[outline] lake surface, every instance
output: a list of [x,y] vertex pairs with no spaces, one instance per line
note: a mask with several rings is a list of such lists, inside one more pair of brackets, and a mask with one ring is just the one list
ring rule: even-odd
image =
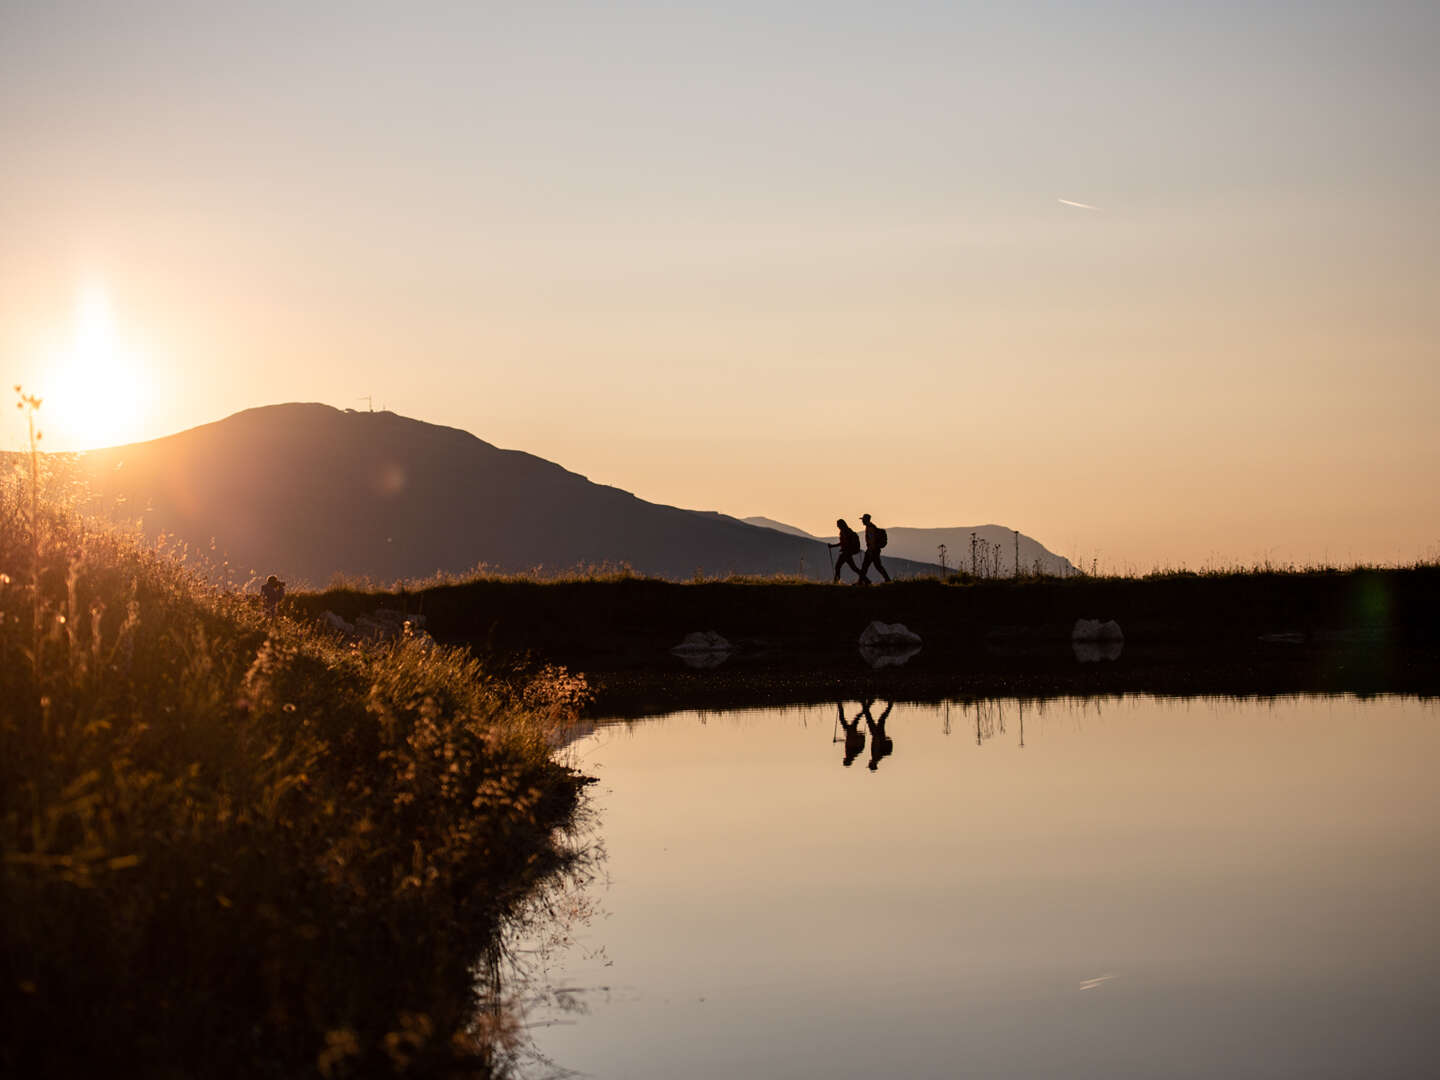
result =
[[572,944],[542,953],[543,997],[528,1013],[542,1076],[566,1070],[597,1077],[1413,1077],[1440,1073],[1440,704],[1411,698],[1134,699],[893,706],[879,741],[855,700],[836,706],[676,715],[603,727],[570,747],[576,766],[593,775],[602,878],[588,889],[593,915],[569,929]]

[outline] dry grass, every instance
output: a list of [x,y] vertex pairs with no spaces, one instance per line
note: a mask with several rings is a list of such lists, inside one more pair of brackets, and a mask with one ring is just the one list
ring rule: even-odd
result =
[[584,701],[585,687],[561,669],[497,678],[460,652],[409,638],[361,647],[284,617],[267,619],[254,600],[224,591],[132,537],[86,524],[42,479],[32,518],[30,477],[23,472],[0,478],[0,1074],[21,1075],[124,1071],[173,1075],[389,1074],[456,1065],[488,1076],[496,1049],[478,1034],[473,968],[510,910],[567,859],[554,828],[573,808],[578,779],[551,761],[551,735]]

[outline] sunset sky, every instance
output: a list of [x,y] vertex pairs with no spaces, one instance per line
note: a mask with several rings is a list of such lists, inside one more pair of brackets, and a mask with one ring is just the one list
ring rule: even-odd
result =
[[[257,405],[297,400],[389,409],[533,453],[652,501],[781,519],[822,533],[838,515],[913,527],[1005,523],[1078,560],[1115,570],[1252,561],[1405,561],[1440,554],[1440,8],[1436,3],[759,3],[81,3],[5,0],[0,6],[0,378],[46,396],[40,418],[51,450],[155,438]],[[24,417],[6,405],[2,447],[21,445]]]

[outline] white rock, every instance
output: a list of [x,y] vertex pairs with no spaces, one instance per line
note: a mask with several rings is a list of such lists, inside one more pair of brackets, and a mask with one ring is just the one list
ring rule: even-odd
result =
[[1115,640],[1099,642],[1074,640],[1071,645],[1076,660],[1082,663],[1092,663],[1118,660],[1122,654],[1124,646],[1123,640]]
[[1259,635],[1259,641],[1271,644],[1302,645],[1306,642],[1304,633],[1296,631],[1267,633]]
[[715,631],[691,632],[678,644],[671,649],[671,653],[682,654],[729,653],[734,647],[722,636]]
[[673,654],[688,668],[698,670],[705,670],[718,668],[729,660],[733,654],[729,651],[713,651],[709,652],[682,652]]
[[424,640],[431,640],[424,629],[425,619],[423,615],[408,615],[395,609],[379,609],[371,613],[358,615],[353,624],[332,611],[326,610],[320,617],[322,623],[350,638],[364,638],[382,641],[405,636],[411,636]]
[[322,613],[321,619],[327,626],[348,636],[353,636],[356,632],[355,626],[336,613],[328,609]]
[[1077,619],[1072,632],[1072,641],[1081,642],[1123,642],[1124,636],[1120,626],[1114,619],[1104,622],[1091,619]]
[[392,624],[400,628],[405,622],[409,622],[414,629],[419,629],[425,627],[426,617],[422,614],[411,614],[395,609],[380,608],[373,612],[371,617],[376,621],[383,624]]
[[861,647],[876,649],[917,647],[922,643],[919,635],[911,631],[903,624],[896,623],[890,624],[873,620],[860,635],[859,642]]
[[873,670],[889,667],[901,667],[921,651],[921,647],[917,645],[878,647],[861,645],[859,649],[862,658]]

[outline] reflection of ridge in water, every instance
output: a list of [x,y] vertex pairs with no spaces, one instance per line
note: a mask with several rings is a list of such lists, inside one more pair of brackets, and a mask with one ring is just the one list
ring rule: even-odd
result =
[[[941,734],[951,735],[957,722],[975,735],[975,744],[981,746],[1009,733],[1012,718],[1016,723],[1016,747],[1027,747],[1037,715],[1043,723],[1049,713],[1060,713],[1070,718],[1076,730],[1083,730],[1085,717],[1103,717],[1107,710],[1128,701],[1143,700],[1172,705],[1179,701],[1203,700],[1212,708],[1241,709],[1265,701],[1273,708],[1276,703],[1298,701],[1322,695],[1292,694],[1273,696],[1214,696],[1198,699],[1126,694],[1077,695],[1062,694],[1053,696],[953,697],[931,702],[889,701],[886,710],[899,705],[908,718],[929,714],[938,721]],[[832,720],[832,742],[841,743],[844,728],[865,740],[863,701],[856,699],[857,714],[847,719],[845,700],[837,701],[831,714],[830,706],[790,705],[728,709],[692,709],[641,717],[618,716],[587,721],[559,746],[593,733],[602,734],[616,730],[639,731],[648,727],[689,720],[703,727],[720,722],[727,726],[769,725],[773,717],[794,717],[806,728],[819,707],[822,716]],[[857,756],[868,744],[868,740],[856,749]],[[868,699],[873,711],[877,698]]]
[[[964,714],[974,709],[974,725],[977,747],[993,737],[1006,734],[1006,721],[1003,703],[1008,700],[1014,702],[1018,718],[1018,745],[1021,750],[1025,747],[1025,699],[998,699],[948,700],[943,703],[941,714],[943,735],[952,734],[952,706],[958,706]],[[1043,713],[1044,700],[1037,703]],[[1032,712],[1037,704],[1032,703]]]
[[[963,714],[974,709],[974,724],[977,747],[998,734],[1003,735],[1006,731],[1004,711],[1002,699],[989,699],[960,700],[952,702],[948,700],[943,703],[942,722],[942,734],[949,736],[952,732],[951,707],[958,704]],[[1020,705],[1021,711],[1021,744],[1023,748],[1023,701]]]
[[977,746],[999,734],[1005,734],[1005,725],[1003,707],[998,699],[988,701],[980,700],[974,701],[976,740]]

